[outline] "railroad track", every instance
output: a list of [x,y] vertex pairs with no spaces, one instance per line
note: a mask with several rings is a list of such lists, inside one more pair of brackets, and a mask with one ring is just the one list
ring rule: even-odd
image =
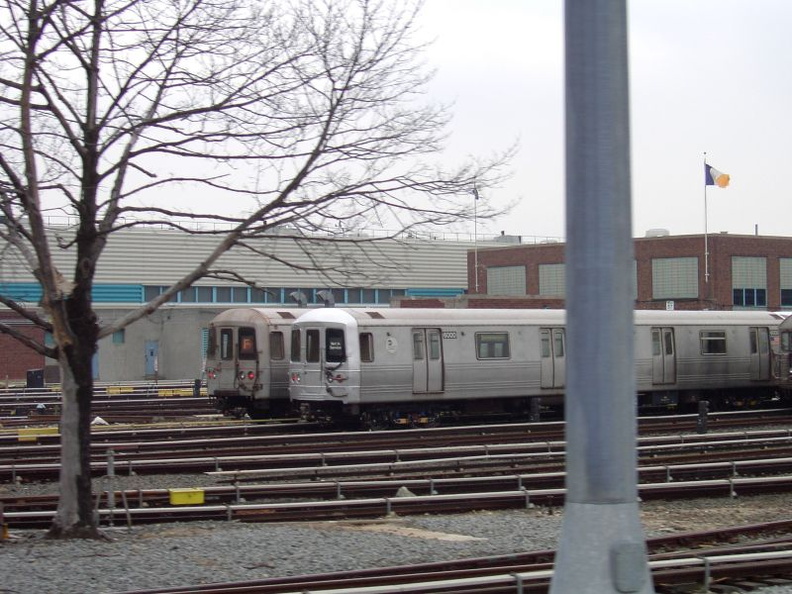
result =
[[[194,509],[161,507],[170,496],[167,490],[116,491],[113,476],[106,476],[101,493],[110,506],[99,513],[111,523],[121,502],[127,522],[149,522],[190,519],[294,520],[307,518],[369,517],[394,513],[437,513],[473,509],[493,509],[534,505],[561,505],[564,497],[563,447],[552,453],[517,453],[464,456],[455,448],[424,452],[428,458],[365,463],[350,452],[338,453],[336,460],[348,463],[332,465],[320,454],[273,455],[253,457],[259,468],[249,471],[210,470],[207,474],[228,484],[205,487],[201,490],[207,504]],[[642,460],[638,468],[640,496],[645,499],[713,496],[726,497],[764,492],[784,492],[792,490],[792,453],[786,444],[782,456],[773,457],[767,442],[759,440],[749,458],[711,461],[697,453],[695,462],[667,464],[656,454]],[[7,511],[6,518],[11,525],[39,525],[50,521],[57,502],[56,495],[17,496],[0,496]],[[241,502],[299,499],[296,503],[255,505]],[[172,459],[150,461],[165,469],[174,467]],[[686,443],[675,447],[700,449],[700,445]],[[412,497],[398,498],[400,488]],[[360,452],[369,460],[376,452]],[[717,444],[743,443],[720,439]],[[259,484],[248,484],[251,480],[270,481]],[[380,453],[393,458],[394,451]],[[716,450],[714,456],[721,457],[725,454]],[[302,478],[302,482],[283,482]],[[455,455],[443,458],[440,453]]]
[[[400,432],[401,441],[394,441],[392,432],[361,434],[256,435],[210,439],[203,438],[105,442],[93,446],[91,467],[94,476],[107,475],[110,467],[127,474],[223,472],[237,480],[266,476],[291,476],[299,466],[317,478],[376,472],[394,472],[409,467],[410,463],[424,471],[451,463],[455,472],[468,471],[476,467],[528,467],[559,468],[563,463],[565,441],[537,440],[529,433],[508,427],[504,433],[464,433],[455,437],[445,434],[438,441],[429,437],[431,430],[420,431],[416,434]],[[641,437],[638,441],[639,460],[648,459],[653,463],[669,465],[707,456],[709,460],[733,462],[758,456],[781,458],[792,456],[792,430],[781,428],[762,431]],[[59,444],[0,443],[0,481],[54,480],[60,471]],[[463,445],[433,445],[457,440]]]
[[[113,506],[107,506],[107,494],[96,511],[103,525],[200,521],[283,522],[373,518],[508,509],[527,509],[538,505],[559,506],[563,504],[566,490],[562,487],[539,489],[514,488],[502,491],[483,491],[428,495],[401,494],[402,485],[385,497],[319,499],[274,503],[238,503],[171,506],[151,506],[145,502],[167,500],[170,490],[126,491],[113,494]],[[683,498],[748,496],[759,493],[792,491],[792,476],[772,478],[742,478],[670,483],[643,484],[638,486],[639,497],[646,501],[655,499],[670,500]],[[4,512],[4,521],[9,528],[18,529],[45,528],[50,525],[55,512],[51,496],[29,496],[3,501],[5,510],[20,509],[24,506],[43,509]],[[227,490],[224,497],[233,498],[239,494]],[[210,491],[210,497],[218,497],[219,493]],[[516,476],[512,482],[516,484],[520,481]]]
[[[457,594],[547,593],[552,576],[555,550],[543,550],[517,554],[324,574],[276,578],[153,590],[128,591],[122,594],[155,594],[166,591],[172,594],[212,594],[231,591],[252,594],[307,594],[324,592],[367,593],[376,592],[380,594],[401,593],[427,594],[453,592]],[[722,586],[731,583],[737,591],[750,582],[752,590],[761,585],[775,585],[792,582],[792,520],[711,531],[687,533],[647,539],[649,565],[657,594],[676,594],[681,592],[706,591],[715,580]],[[737,540],[749,541],[738,545],[726,544]]]
[[[200,463],[217,483],[202,490],[207,502],[202,505],[169,505],[171,490],[114,490],[111,476],[96,503],[102,526],[199,520],[251,522],[276,522],[340,520],[376,521],[388,516],[563,505],[563,441],[550,439],[560,427],[511,426],[362,433],[276,434],[277,426],[233,424],[229,427],[175,427],[177,438],[160,428],[123,430],[124,437],[103,436],[104,442],[96,445],[96,475],[107,473],[107,462],[100,459],[109,446],[130,452],[133,472],[174,472],[174,452],[187,452],[184,469]],[[639,439],[639,494],[643,500],[701,497],[730,497],[792,490],[790,435],[787,429],[767,429],[688,435],[650,435]],[[475,575],[406,575],[378,585],[378,592],[516,592],[518,579],[523,592],[546,592],[553,557],[542,569],[525,564],[507,569],[481,570]],[[711,577],[720,580],[763,579],[766,583],[792,575],[788,543],[774,550],[731,551],[707,560]],[[57,499],[52,496],[26,496],[23,501],[3,495],[4,521],[12,530],[50,527]],[[652,557],[657,593],[675,592],[679,584],[698,580],[704,573],[704,562],[699,552],[676,559]],[[336,574],[326,583],[311,575],[293,583],[280,580],[233,585],[236,592],[324,592],[330,589],[368,583],[364,574],[344,583]],[[57,438],[48,434],[38,443],[14,443],[0,439],[0,448],[16,448],[16,453],[37,451],[43,460],[58,450]],[[195,448],[195,442],[206,442],[217,451],[237,452],[249,447],[269,454],[207,456]],[[180,589],[168,588],[168,592],[228,592],[228,584]],[[230,463],[258,464],[256,468],[228,470]],[[121,473],[128,469],[119,453],[114,466]],[[438,564],[456,569],[457,562]],[[328,451],[311,451],[319,444]],[[385,575],[379,568],[370,574]]]
[[[195,415],[216,414],[216,410],[206,394],[206,389],[191,382],[158,382],[156,383],[113,385],[100,385],[96,387],[92,402],[92,413],[109,423],[150,422],[154,419],[171,418],[183,418]],[[53,425],[58,423],[62,396],[57,385],[49,388],[0,388],[0,427],[8,428]]]

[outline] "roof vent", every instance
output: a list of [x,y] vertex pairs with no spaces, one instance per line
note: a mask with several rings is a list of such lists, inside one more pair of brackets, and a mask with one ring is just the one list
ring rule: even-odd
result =
[[645,237],[649,238],[656,237],[664,237],[669,236],[670,233],[668,229],[660,228],[653,228],[646,231]]

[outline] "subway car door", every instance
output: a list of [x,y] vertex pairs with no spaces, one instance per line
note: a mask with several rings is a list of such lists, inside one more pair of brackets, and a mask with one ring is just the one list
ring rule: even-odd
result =
[[676,382],[676,371],[675,348],[674,332],[673,328],[666,328],[656,327],[651,329],[652,337],[652,364],[653,384],[672,384]]
[[322,339],[322,331],[318,328],[307,328],[304,333],[305,351],[304,357],[305,365],[303,369],[303,381],[306,386],[310,386],[318,388],[325,385],[326,381],[323,368],[321,341]]
[[541,388],[561,388],[565,386],[565,332],[563,328],[540,328],[540,351],[541,355],[540,366],[540,381]]
[[413,342],[413,393],[435,393],[443,391],[443,355],[441,330],[433,328],[420,328],[412,330]]
[[770,379],[771,371],[770,342],[769,329],[765,327],[752,327],[749,332],[750,338],[750,378],[754,381],[765,381]]

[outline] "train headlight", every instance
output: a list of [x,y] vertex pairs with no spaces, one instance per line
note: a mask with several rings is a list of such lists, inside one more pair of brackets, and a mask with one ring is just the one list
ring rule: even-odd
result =
[[206,371],[208,379],[216,379],[218,375],[215,369],[207,369]]
[[290,379],[290,380],[292,384],[297,384],[301,383],[301,377],[299,373],[295,372],[291,374]]

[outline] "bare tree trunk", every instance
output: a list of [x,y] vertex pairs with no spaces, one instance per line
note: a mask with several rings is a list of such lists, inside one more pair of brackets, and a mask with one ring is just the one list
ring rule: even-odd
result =
[[[84,332],[76,332],[76,341],[60,351],[59,361],[62,375],[61,455],[60,486],[61,491],[57,512],[47,536],[55,538],[102,538],[93,509],[90,457],[91,427],[91,405],[93,393],[92,359],[95,350],[97,327],[93,313],[86,303],[78,299],[69,299],[71,324],[78,320]],[[78,317],[78,310],[85,311],[84,315]]]

